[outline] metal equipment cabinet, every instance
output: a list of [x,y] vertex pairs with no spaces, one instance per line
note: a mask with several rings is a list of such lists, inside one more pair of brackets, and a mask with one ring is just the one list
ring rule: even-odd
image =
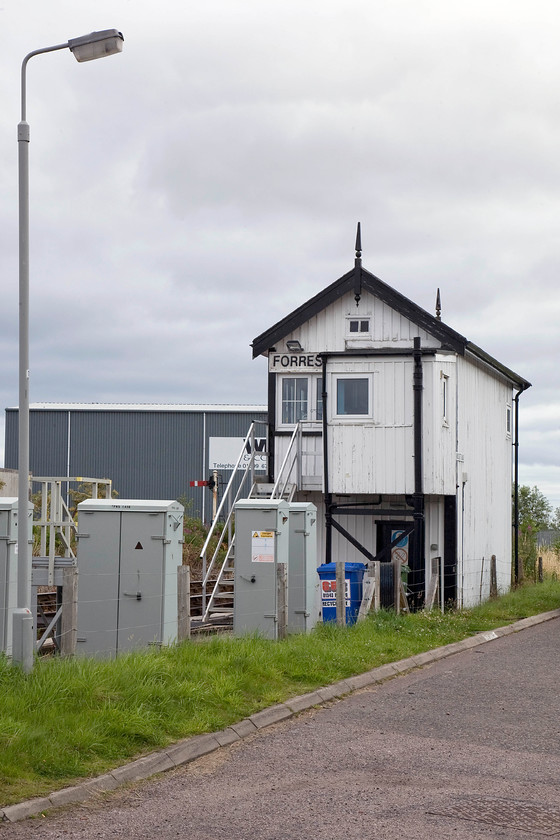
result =
[[279,564],[288,564],[289,534],[289,506],[284,500],[248,499],[235,503],[235,519],[236,523],[234,575],[235,581],[234,616],[234,634],[255,633],[273,640],[278,639],[278,593],[277,576]]
[[[17,572],[18,501],[17,497],[0,498],[0,650],[8,655],[12,654],[12,617],[13,611],[17,606]],[[32,542],[32,530],[33,504],[28,502],[28,540]]]
[[182,562],[183,522],[184,507],[176,501],[130,500],[86,500],[78,505],[78,653],[114,656],[121,652],[153,644],[167,644],[176,639],[178,622],[177,599],[177,568]]
[[289,506],[289,549],[288,572],[288,632],[308,632],[314,628],[318,621],[320,608],[319,581],[317,573],[317,535],[316,531],[317,509],[313,503],[291,502]]

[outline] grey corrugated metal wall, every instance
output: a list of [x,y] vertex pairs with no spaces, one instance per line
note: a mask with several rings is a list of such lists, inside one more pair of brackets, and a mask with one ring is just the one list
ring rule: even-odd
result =
[[[210,492],[205,488],[190,488],[190,480],[208,479],[208,450],[210,437],[245,437],[252,420],[266,420],[266,413],[259,411],[214,411],[210,409],[203,411],[135,410],[30,409],[30,470],[35,475],[50,476],[79,475],[111,479],[120,498],[169,499],[187,500],[190,514],[201,517],[204,506],[207,519],[211,509]],[[18,409],[7,409],[6,414],[5,466],[17,469]],[[223,477],[227,482],[230,473],[224,472]]]

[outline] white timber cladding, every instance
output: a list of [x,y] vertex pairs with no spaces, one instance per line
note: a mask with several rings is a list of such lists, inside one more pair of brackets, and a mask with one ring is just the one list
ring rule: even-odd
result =
[[457,357],[455,353],[439,353],[434,356],[424,356],[423,361],[423,416],[422,420],[423,493],[430,494],[455,495],[456,489],[457,417],[456,407],[457,399]]
[[[412,381],[413,361],[410,357],[389,358],[355,358],[334,360],[327,365],[328,408],[330,449],[333,453],[329,471],[333,492],[413,492],[413,402]],[[457,474],[457,393],[456,354],[449,353],[423,357],[423,489],[426,494],[455,495]],[[372,390],[372,416],[361,418],[336,417],[336,387],[338,378],[347,374],[360,377],[365,375]],[[301,463],[302,490],[321,488],[323,472],[322,427],[310,410],[310,418],[303,427],[318,434],[304,436]],[[284,436],[276,441],[276,459],[281,464],[290,439]],[[277,390],[277,406],[281,405],[281,388],[279,383]],[[314,387],[321,388],[321,380],[317,376]],[[278,412],[279,426],[281,411],[279,407]]]
[[[327,362],[329,458],[329,491],[335,493],[411,493],[414,489],[412,356],[349,356],[345,358],[330,357]],[[316,354],[373,349],[412,349],[414,338],[420,338],[423,347],[439,348],[441,343],[408,319],[365,290],[357,307],[352,293],[346,294],[296,329],[269,356],[269,370],[276,373],[276,428],[283,431],[293,427],[294,418],[304,421],[308,430],[323,431],[317,397],[322,389],[322,370]],[[308,438],[302,465],[303,488],[315,488],[322,480],[322,443],[320,438]],[[349,387],[363,396],[367,389],[367,406],[358,405],[359,414],[340,408],[338,391],[344,387],[338,380],[359,379]],[[444,482],[442,471],[443,456],[433,448],[430,454],[434,477],[429,487],[441,487]],[[300,341],[303,354],[288,353],[286,342],[291,339]],[[280,464],[286,443],[281,437],[276,444],[276,460]],[[454,492],[455,472],[448,469],[450,492]],[[307,379],[308,385],[295,388],[299,376]],[[357,332],[352,331],[351,322],[357,318],[360,325]],[[431,385],[425,392],[433,394]]]
[[[329,351],[336,352],[358,347],[412,347],[414,337],[420,337],[424,347],[440,347],[440,342],[408,319],[368,292],[364,290],[358,308],[352,293],[347,293],[296,329],[286,339],[298,339],[305,353]],[[361,319],[370,318],[370,333],[367,339],[349,332],[349,317]]]
[[[329,490],[334,493],[410,493],[414,492],[413,429],[413,360],[409,357],[391,358],[365,357],[347,358],[335,357],[327,363],[329,482]],[[337,399],[339,382],[354,377],[366,382],[369,392],[369,409],[367,414],[346,416],[338,412]]]
[[488,368],[472,358],[459,358],[457,362],[458,388],[458,457],[457,462],[459,555],[458,584],[463,593],[463,605],[468,606],[488,598],[490,557],[496,555],[498,588],[504,591],[510,587],[512,538],[511,517],[512,482],[512,438],[507,426],[507,407],[512,401],[512,384],[489,372]]

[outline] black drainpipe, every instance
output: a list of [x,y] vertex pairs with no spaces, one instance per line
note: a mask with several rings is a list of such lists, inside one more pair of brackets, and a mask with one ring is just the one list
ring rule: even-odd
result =
[[325,556],[325,562],[328,563],[332,562],[332,497],[329,491],[328,474],[327,415],[327,354],[321,354],[322,362],[322,419],[323,441],[323,461],[325,508],[325,533],[326,537]]
[[417,336],[414,340],[414,349],[413,354],[414,362],[413,385],[414,419],[414,487],[413,500],[414,536],[412,574],[412,593],[413,605],[417,610],[422,606],[425,586],[425,569],[423,545],[424,535],[424,506],[423,483],[422,444],[422,401],[423,377],[421,339]]
[[276,375],[269,372],[268,379],[268,448],[267,482],[274,485],[275,467],[274,461],[275,459],[275,438],[276,416]]

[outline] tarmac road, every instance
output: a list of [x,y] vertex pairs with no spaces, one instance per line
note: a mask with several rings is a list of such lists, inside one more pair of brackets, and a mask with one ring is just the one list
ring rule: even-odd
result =
[[195,840],[293,840],[305,837],[326,840],[394,840],[505,838],[509,840],[560,835],[560,617],[471,649],[278,724],[155,779],[43,818],[0,826],[0,840],[124,838],[168,840],[179,837]]

